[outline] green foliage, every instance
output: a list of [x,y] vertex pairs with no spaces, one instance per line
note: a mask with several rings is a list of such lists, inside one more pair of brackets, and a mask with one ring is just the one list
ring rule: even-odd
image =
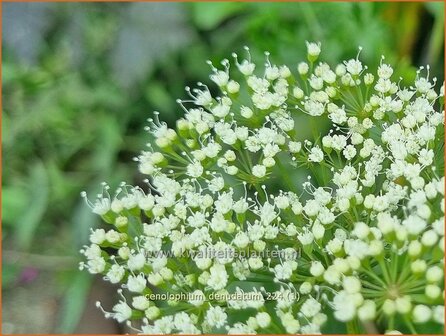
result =
[[[143,148],[147,137],[142,130],[152,110],[160,110],[162,119],[173,123],[182,112],[175,103],[176,97],[184,97],[184,86],[206,78],[209,70],[204,61],[212,56],[217,63],[231,51],[241,51],[245,44],[258,51],[252,57],[263,58],[262,51],[269,50],[274,59],[290,64],[306,54],[302,42],[306,40],[321,40],[327,53],[327,61],[331,62],[356,53],[358,44],[364,47],[363,60],[369,64],[385,52],[390,62],[399,64],[399,74],[404,78],[414,60],[429,61],[442,79],[444,14],[440,3],[428,3],[424,6],[377,3],[202,3],[181,4],[34,4],[26,7],[22,4],[5,4],[10,30],[4,29],[2,140],[3,144],[3,248],[41,254],[77,255],[96,220],[78,195],[87,186],[92,186],[91,194],[98,190],[101,181],[106,180],[115,185],[124,179],[136,185],[141,177],[132,175],[135,168],[126,163]],[[62,285],[67,289],[59,333],[73,331],[78,321],[89,284],[89,276],[64,280]],[[6,263],[3,267],[3,287],[14,287],[21,268]],[[426,50],[426,55],[417,55],[412,35],[423,28],[433,32],[419,42]],[[18,39],[14,32],[26,23],[29,32]],[[433,23],[432,27],[424,27],[418,18],[428,15]],[[400,24],[402,19],[414,21],[415,28]]]
[[18,216],[18,221],[19,225],[16,230],[18,247],[22,249],[28,249],[31,243],[36,229],[47,207],[48,199],[48,180],[47,173],[44,167],[41,163],[36,163],[31,169],[30,175],[29,188],[26,203],[28,206],[26,210],[23,214]]
[[84,308],[88,293],[91,287],[91,280],[88,276],[88,274],[76,272],[71,279],[62,306],[62,317],[59,325],[56,330],[57,333],[72,333],[75,329],[78,323]]

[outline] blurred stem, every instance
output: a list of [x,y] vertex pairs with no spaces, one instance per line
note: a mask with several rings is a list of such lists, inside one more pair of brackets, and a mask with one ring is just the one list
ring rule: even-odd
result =
[[310,125],[313,137],[313,139],[318,139],[320,135],[319,129],[319,125],[316,119],[317,118],[310,118]]
[[398,253],[394,252],[393,255],[393,257],[391,261],[391,278],[393,282],[393,283],[397,283],[398,277],[398,261],[399,263],[398,256],[399,258]]
[[322,180],[324,184],[324,186],[327,186],[329,183],[328,175],[327,170],[328,169],[324,166],[321,167]]
[[405,322],[409,329],[412,334],[418,334],[414,326],[409,318],[405,317],[404,318]]
[[22,267],[34,267],[40,269],[51,270],[72,269],[76,267],[78,260],[77,258],[69,256],[62,256],[44,255],[34,254],[17,251],[5,250],[3,253],[3,262],[6,263],[15,264]]
[[352,334],[356,335],[361,334],[361,333],[357,319],[355,319],[346,323],[347,331],[348,334]]
[[289,173],[286,169],[281,162],[280,158],[277,158],[276,162],[278,167],[279,167],[280,171],[285,182],[290,189],[290,190],[294,192],[296,191],[295,186],[289,175]]
[[365,321],[361,322],[362,325],[367,334],[375,334],[375,335],[379,334],[379,333],[375,324],[371,321]]
[[322,39],[323,33],[322,34],[322,29],[320,25],[313,9],[313,6],[306,2],[299,2],[303,15],[303,16],[309,27],[313,27],[312,28],[314,32],[314,37],[319,40]]
[[395,319],[394,315],[392,315],[389,317],[388,326],[388,330],[394,330],[395,326]]
[[386,284],[391,284],[393,283],[390,276],[388,272],[387,265],[384,261],[385,260],[380,259],[379,261],[378,259],[379,265],[383,273],[384,278],[386,282]]
[[436,64],[439,60],[440,55],[444,41],[444,19],[441,15],[437,15],[436,18],[429,43],[428,51],[427,56],[427,64]]

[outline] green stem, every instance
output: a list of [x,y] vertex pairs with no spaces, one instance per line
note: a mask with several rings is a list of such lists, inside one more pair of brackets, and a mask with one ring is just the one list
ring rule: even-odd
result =
[[391,277],[393,282],[396,283],[398,279],[398,255],[397,253],[393,253],[392,263],[391,264],[392,268],[392,272]]
[[391,315],[389,318],[388,326],[388,330],[394,330],[395,326],[395,319],[394,315]]
[[373,270],[371,270],[365,269],[364,267],[362,268],[365,273],[373,278],[382,285],[385,286],[386,286],[386,283],[375,274]]
[[295,186],[295,184],[291,179],[289,174],[286,169],[281,162],[280,158],[276,158],[276,163],[280,170],[282,177],[285,181],[285,182],[290,189],[290,190],[295,192],[296,190],[294,186]]
[[438,59],[439,59],[441,50],[444,42],[444,20],[442,15],[437,15],[435,21],[434,26],[432,30],[432,34],[429,43],[429,47],[427,55],[427,64],[435,64]]
[[406,324],[410,330],[412,334],[418,334],[414,326],[410,320],[406,315],[404,318],[404,320]]
[[358,322],[356,319],[353,320],[346,323],[347,331],[348,334],[352,334],[356,335],[361,334],[361,333]]
[[389,274],[385,263],[384,260],[378,260],[380,267],[382,270],[384,278],[387,284],[393,283],[392,282]]

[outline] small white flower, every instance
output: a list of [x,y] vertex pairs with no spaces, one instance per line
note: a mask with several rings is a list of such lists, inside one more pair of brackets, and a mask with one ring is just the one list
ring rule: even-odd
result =
[[224,266],[225,265],[218,264],[214,264],[210,269],[210,276],[206,284],[215,290],[219,290],[222,289],[226,286],[228,279],[228,275]]
[[308,157],[309,161],[318,163],[322,161],[324,157],[322,150],[317,146],[316,146],[312,148]]
[[127,287],[129,291],[137,293],[141,293],[146,288],[146,284],[147,282],[143,274],[136,275],[138,276],[129,275],[127,282]]
[[139,253],[135,255],[130,255],[128,260],[127,263],[128,268],[132,271],[139,270],[144,267],[146,261],[145,256],[143,253]]
[[299,74],[303,76],[307,74],[309,70],[309,67],[307,63],[303,62],[302,62],[298,64],[298,70]]
[[266,167],[263,165],[255,165],[252,169],[252,174],[257,177],[259,178],[263,178],[266,174]]
[[271,319],[271,318],[269,314],[265,312],[261,312],[256,315],[257,325],[262,328],[266,328],[270,325]]
[[306,42],[308,55],[311,57],[318,57],[321,51],[321,46],[320,42],[316,43],[314,42]]
[[350,74],[356,76],[360,74],[363,68],[362,64],[359,60],[355,59],[352,59],[345,63],[346,69]]
[[301,308],[301,311],[305,316],[309,318],[313,317],[318,313],[319,313],[321,309],[321,305],[318,301],[311,297],[310,298],[306,300],[303,304]]
[[366,300],[361,307],[358,308],[358,316],[360,320],[365,321],[372,321],[375,319],[376,315],[376,306],[375,302],[370,300]]
[[94,244],[102,244],[106,239],[106,234],[104,229],[97,229],[93,231],[90,236],[90,242]]
[[141,310],[145,310],[150,307],[151,302],[145,297],[147,296],[134,296],[132,300],[132,306],[136,309]]
[[313,276],[317,277],[321,276],[324,272],[325,270],[321,262],[317,261],[314,261],[311,263],[310,272]]
[[348,160],[352,160],[356,155],[356,151],[357,152],[354,146],[352,145],[347,145],[343,151],[343,153],[344,157]]
[[335,295],[333,302],[334,307],[335,311],[334,314],[335,318],[340,321],[345,322],[349,321],[353,319],[356,313],[356,308],[354,303],[350,295],[343,291],[341,291]]
[[113,307],[113,312],[114,310],[115,314],[113,314],[113,318],[117,320],[119,323],[123,322],[127,320],[131,317],[132,313],[132,311],[130,307],[124,302],[120,302]]
[[190,296],[191,296],[191,298],[188,302],[195,306],[200,306],[204,303],[206,298],[203,292],[202,291],[197,289],[198,290],[193,291]]
[[386,64],[381,64],[378,68],[378,75],[380,78],[389,79],[393,73],[393,70],[391,66]]
[[88,263],[88,269],[91,274],[95,274],[102,273],[105,269],[106,263],[103,257],[98,257],[96,258],[95,258],[88,260],[87,265]]
[[292,269],[289,265],[284,263],[283,265],[281,264],[275,266],[274,269],[275,278],[276,278],[280,280],[285,280],[290,278],[292,274]]
[[215,73],[210,76],[210,79],[216,83],[217,85],[221,87],[226,85],[228,83],[229,77],[228,73],[224,71],[216,71]]
[[349,277],[344,277],[343,281],[343,285],[344,289],[347,293],[352,294],[360,292],[361,288],[361,283],[359,279],[353,276],[347,276]]
[[207,310],[206,315],[206,321],[210,326],[214,327],[219,328],[225,325],[227,320],[227,315],[224,309],[223,309],[219,306],[215,306],[217,307],[211,307]]
[[432,313],[431,309],[428,306],[424,305],[416,305],[413,310],[412,315],[413,315],[414,323],[424,323],[430,320]]
[[444,275],[444,273],[442,269],[440,267],[436,266],[433,266],[429,268],[426,273],[426,280],[432,283],[440,281]]

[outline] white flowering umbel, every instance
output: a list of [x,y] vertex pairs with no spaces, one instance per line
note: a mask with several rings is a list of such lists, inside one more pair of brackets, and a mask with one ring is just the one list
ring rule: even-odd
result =
[[[333,67],[319,60],[321,43],[307,43],[308,59],[292,67],[273,64],[267,52],[265,66],[254,65],[247,48],[248,58],[242,60],[234,53],[235,71],[231,68],[229,60],[223,60],[220,70],[209,61],[212,71],[210,79],[219,88],[220,96],[212,96],[207,86],[199,82],[197,89],[185,88],[191,99],[177,101],[185,113],[174,130],[161,121],[157,112],[147,128],[156,140],[137,159],[140,172],[147,176],[145,188],[122,184],[112,198],[105,183],[103,193],[89,206],[109,224],[91,232],[90,245],[81,250],[87,259],[80,266],[94,274],[102,274],[105,280],[120,285],[119,302],[104,315],[126,323],[137,331],[146,334],[198,333],[263,334],[272,333],[313,334],[331,331],[328,319],[335,319],[351,333],[424,332],[434,325],[439,331],[444,323],[444,148],[443,90],[435,92],[436,80],[429,78],[429,69],[420,68],[412,85],[405,88],[393,78],[393,68],[382,59],[377,71],[371,71],[356,57]],[[300,130],[329,123],[329,132],[313,129],[314,137],[305,138]],[[300,169],[306,172],[308,180],[302,184],[290,178],[290,172]],[[283,181],[287,189],[270,193],[269,180]]]

